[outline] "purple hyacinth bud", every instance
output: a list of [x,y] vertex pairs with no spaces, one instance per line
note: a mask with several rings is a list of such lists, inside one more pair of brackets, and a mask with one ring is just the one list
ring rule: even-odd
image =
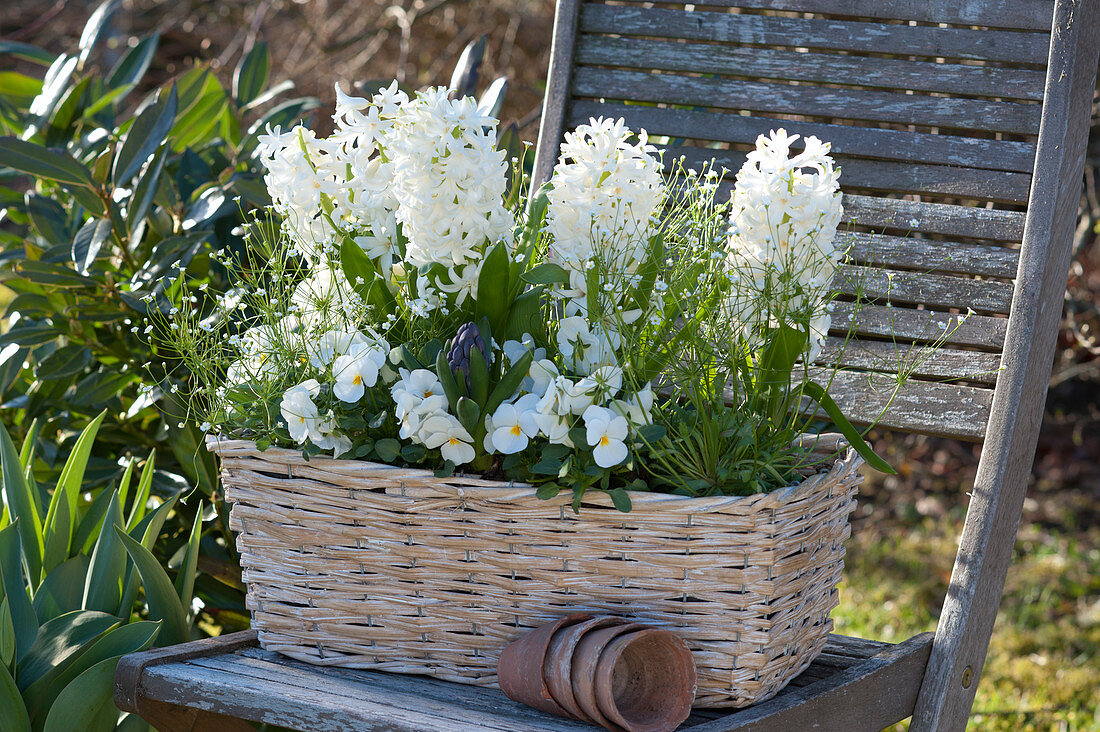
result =
[[467,388],[470,389],[470,358],[473,350],[477,349],[488,364],[488,350],[477,326],[472,322],[468,322],[459,327],[447,353],[447,359],[452,370],[460,370],[464,375]]

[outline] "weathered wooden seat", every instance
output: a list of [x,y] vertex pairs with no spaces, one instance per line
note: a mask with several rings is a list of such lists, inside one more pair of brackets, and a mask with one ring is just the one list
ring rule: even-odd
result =
[[[593,116],[623,117],[631,128],[646,128],[667,149],[666,162],[682,155],[689,166],[713,157],[735,172],[756,136],[776,127],[829,140],[840,163],[853,250],[836,284],[841,292],[868,300],[862,308],[841,301],[834,322],[843,326],[853,314],[857,337],[844,353],[831,391],[854,421],[873,421],[901,430],[985,442],[947,596],[934,637],[918,636],[896,646],[838,637],[801,678],[770,701],[730,714],[692,717],[694,730],[875,729],[913,715],[913,729],[963,729],[973,701],[1001,594],[1035,448],[1055,342],[1078,203],[1100,36],[1100,0],[702,0],[693,3],[559,0],[547,93],[534,174],[537,183],[548,178],[564,131]],[[201,722],[197,709],[312,729],[574,729],[577,725],[517,707],[497,693],[417,678],[313,668],[260,652],[248,636],[146,652],[122,660],[116,679],[118,704],[174,730]],[[919,349],[947,332],[944,347],[928,360]],[[891,387],[899,369],[912,376],[894,400]],[[959,312],[975,313],[955,328]],[[221,718],[210,729],[228,729]]]

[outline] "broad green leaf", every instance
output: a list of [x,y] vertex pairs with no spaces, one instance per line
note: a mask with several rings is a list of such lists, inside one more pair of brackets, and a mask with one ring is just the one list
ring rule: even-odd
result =
[[194,104],[181,115],[172,129],[173,134],[170,139],[171,148],[175,153],[191,146],[200,146],[208,141],[208,135],[216,127],[228,101],[227,93],[212,75],[213,89],[206,91]]
[[78,274],[73,269],[57,264],[39,261],[24,261],[19,263],[16,274],[20,277],[36,284],[64,288],[100,288],[100,283],[95,279]]
[[38,379],[46,381],[62,379],[83,372],[92,361],[92,354],[89,348],[76,344],[64,346],[40,361],[35,370],[35,374]]
[[[78,494],[81,488],[87,464],[95,438],[107,412],[101,412],[84,430],[76,442],[62,472],[52,497],[46,520],[47,532],[60,518],[56,513],[56,505],[64,499],[68,509],[68,519],[71,525],[71,517],[76,516],[77,500]],[[71,534],[66,538],[66,542],[71,540]]]
[[59,103],[71,86],[72,77],[78,66],[78,58],[63,54],[57,57],[46,73],[43,82],[43,91],[32,102],[28,111],[28,119],[21,134],[22,140],[29,140],[35,137],[53,115]]
[[[142,518],[133,528],[128,529],[129,534],[140,541],[143,546],[151,551],[170,511],[175,505],[177,498],[173,497]],[[133,605],[139,585],[138,578],[134,565],[130,563],[127,567],[122,598],[120,605],[120,614],[125,615]]]
[[533,360],[533,351],[528,350],[517,363],[511,366],[489,396],[484,410],[486,414],[493,414],[502,402],[514,394],[522,381],[526,376]]
[[84,732],[110,732],[115,729],[119,712],[113,702],[113,678],[120,655],[99,662],[83,672],[67,685],[54,701],[43,728],[44,732],[70,732],[75,729]]
[[492,82],[490,86],[482,95],[478,101],[478,112],[495,119],[499,116],[506,94],[508,83],[507,77],[499,77]]
[[19,458],[21,467],[26,470],[28,466],[32,464],[35,456],[37,439],[41,430],[41,421],[36,417],[32,422],[27,432],[20,450]]
[[24,690],[23,694],[33,725],[37,728],[41,726],[59,694],[80,674],[102,661],[146,649],[151,646],[160,629],[160,622],[140,621],[117,627],[101,635],[65,667],[53,669]]
[[92,218],[87,221],[77,233],[73,240],[71,254],[77,271],[85,275],[89,272],[103,245],[109,237],[112,231],[112,226],[110,220]]
[[16,528],[19,532],[16,548],[20,545],[32,581],[36,582],[41,575],[44,549],[43,530],[36,498],[24,478],[21,462],[6,428],[0,423],[0,476],[2,476],[2,492],[4,504],[8,507],[13,524],[3,531]]
[[14,71],[0,71],[0,94],[20,107],[27,107],[42,90],[42,81]]
[[486,361],[480,349],[472,348],[469,357],[470,367],[470,396],[478,405],[483,407],[487,402],[490,378]]
[[113,89],[135,85],[143,78],[155,54],[159,41],[159,32],[141,40],[137,45],[129,49],[118,61],[108,74],[105,80],[106,87]]
[[876,454],[850,422],[829,394],[817,382],[807,381],[803,387],[804,393],[821,407],[848,442],[869,465],[877,470],[891,475],[896,474],[896,470]]
[[12,137],[1,137],[0,142],[0,164],[14,169],[36,178],[43,178],[78,186],[95,187],[90,174],[87,168],[66,153],[49,150],[39,145]]
[[46,622],[39,628],[34,643],[20,661],[18,682],[20,689],[25,689],[52,669],[66,665],[91,642],[104,633],[119,624],[119,619],[106,613],[79,610],[61,615]]
[[115,527],[123,527],[123,518],[117,491],[111,491],[111,499],[91,558],[91,562],[85,583],[82,607],[87,610],[96,610],[109,613],[118,613],[122,592],[122,585],[126,568],[126,554],[114,531]]
[[627,514],[631,511],[632,505],[631,500],[626,490],[621,487],[618,487],[608,492],[616,509]]
[[[84,511],[73,534],[72,543],[75,553],[90,555],[99,536],[101,526],[109,505],[112,499],[113,491],[107,490],[101,490],[97,494],[90,505]],[[121,506],[122,498],[120,493],[119,500]]]
[[83,590],[86,580],[90,559],[84,555],[78,555],[61,563],[50,571],[36,591],[33,604],[36,615],[41,624],[59,616],[81,609],[83,598]]
[[266,44],[261,42],[255,44],[241,60],[235,70],[233,78],[233,95],[238,106],[246,105],[257,97],[263,90],[267,83],[270,70],[270,57]]
[[9,668],[14,657],[16,640],[14,625],[9,606],[7,596],[0,603],[0,665]]
[[137,490],[126,525],[127,532],[132,532],[134,527],[145,517],[156,461],[156,450],[154,449],[150,454],[146,461],[141,474]]
[[30,732],[30,723],[28,714],[18,688],[7,667],[0,664],[0,720],[4,720],[4,732]]
[[122,186],[128,183],[146,161],[160,146],[167,138],[176,118],[178,103],[176,86],[174,84],[165,96],[162,89],[156,102],[143,110],[135,119],[124,139],[115,160],[112,175],[112,179],[116,186]]
[[137,460],[132,458],[127,462],[127,466],[119,483],[118,492],[120,506],[124,509],[129,495],[129,490],[132,480],[134,467]]
[[82,67],[95,45],[109,27],[110,21],[121,0],[105,0],[92,13],[85,25],[78,44],[80,51],[79,59]]
[[52,505],[47,515],[44,540],[43,573],[47,574],[68,559],[73,544],[72,539],[73,530],[71,513],[67,501],[61,500]]
[[522,280],[529,283],[539,285],[568,284],[570,279],[568,271],[559,265],[551,262],[545,262],[536,266],[522,275]]
[[178,571],[175,583],[175,587],[182,605],[185,609],[190,608],[193,594],[202,530],[203,501],[200,501],[196,511],[191,533],[186,546],[186,550]]
[[144,221],[155,198],[168,155],[168,145],[162,145],[156,152],[134,187],[130,203],[127,225],[132,235]]
[[447,359],[446,349],[440,349],[436,356],[435,364],[437,377],[439,378],[442,387],[449,404],[457,404],[460,395],[455,377]]
[[507,250],[501,242],[491,246],[484,258],[477,285],[475,312],[477,318],[487,317],[493,332],[503,333],[511,297],[508,287],[510,262]]
[[152,619],[164,621],[163,635],[159,637],[160,645],[172,645],[189,640],[189,631],[185,611],[168,576],[156,558],[140,543],[128,535],[121,529],[116,527],[115,531],[133,560],[141,577],[149,607],[149,614]]

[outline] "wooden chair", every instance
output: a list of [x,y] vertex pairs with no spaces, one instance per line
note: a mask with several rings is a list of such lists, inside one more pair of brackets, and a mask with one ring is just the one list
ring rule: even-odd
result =
[[[695,715],[685,727],[700,732],[798,729],[876,730],[912,715],[914,730],[962,730],[971,708],[1004,583],[1037,439],[1055,343],[1078,204],[1100,36],[1100,0],[698,0],[691,4],[560,0],[534,178],[548,179],[563,132],[593,116],[623,117],[629,126],[676,142],[666,159],[682,154],[690,164],[714,157],[734,172],[756,136],[777,127],[831,141],[842,170],[846,215],[853,237],[852,259],[837,282],[842,293],[857,286],[874,300],[855,315],[858,340],[847,348],[832,390],[852,418],[867,421],[886,408],[897,352],[950,334],[936,357],[913,366],[913,376],[880,421],[895,429],[985,442],[939,628],[896,645],[833,635],[823,656],[777,697],[743,711]],[[445,730],[555,730],[592,729],[514,705],[497,692],[418,678],[310,667],[262,652],[248,633],[125,657],[116,675],[116,702],[169,729],[232,729],[223,714],[308,729]],[[954,330],[955,314],[969,308],[976,313]],[[853,307],[841,303],[835,321],[844,325]]]

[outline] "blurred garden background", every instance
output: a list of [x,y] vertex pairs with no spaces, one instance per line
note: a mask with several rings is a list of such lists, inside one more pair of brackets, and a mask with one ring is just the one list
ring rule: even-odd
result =
[[[56,602],[55,615],[36,601],[29,617],[43,624],[94,590],[101,610],[126,606],[133,560],[150,596],[143,553],[102,528],[116,512],[130,533],[161,565],[175,601],[163,596],[157,617],[172,618],[180,637],[246,628],[247,613],[211,458],[199,449],[202,436],[182,423],[171,379],[145,368],[162,356],[142,340],[139,292],[162,298],[162,280],[180,267],[205,272],[215,287],[224,273],[208,254],[236,243],[239,208],[262,203],[262,189],[249,158],[258,124],[312,117],[317,128],[326,128],[335,80],[362,90],[395,78],[412,87],[448,83],[456,66],[466,71],[460,82],[482,95],[498,77],[507,78],[500,114],[522,140],[536,140],[553,20],[552,0],[359,0],[212,0],[127,0],[89,25],[96,4],[62,0],[9,0],[0,19],[0,112],[5,134],[81,150],[92,163],[84,172],[48,168],[56,183],[34,191],[27,178],[0,169],[0,297],[5,308],[0,343],[0,419],[13,441],[4,463],[5,484],[22,473],[31,501],[50,502],[48,487],[74,478],[61,472],[83,429],[104,413],[79,486],[71,488],[70,549],[83,548],[66,571],[50,582],[50,528],[62,520],[40,505],[38,536],[29,538],[27,513],[9,535],[41,544],[39,578]],[[1046,416],[1004,599],[974,711],[974,730],[1100,730],[1100,195],[1100,112],[1095,106],[1086,188]],[[873,433],[876,449],[898,468],[898,476],[872,475],[860,497],[836,622],[837,632],[896,641],[935,627],[979,454],[978,447],[946,440]],[[96,194],[107,182],[143,197],[140,220],[117,221]],[[175,503],[151,520],[138,505],[145,492]],[[72,201],[104,213],[88,225],[69,214]],[[111,561],[121,578],[101,593],[87,577],[109,573]],[[106,145],[98,127],[125,139],[112,166]],[[81,597],[63,597],[63,578],[79,578]],[[156,113],[175,104],[175,123],[162,130]],[[131,128],[154,140],[147,150]],[[155,152],[154,164],[141,171],[138,165]],[[6,578],[9,612],[17,606]],[[124,252],[107,260],[113,242]]]

